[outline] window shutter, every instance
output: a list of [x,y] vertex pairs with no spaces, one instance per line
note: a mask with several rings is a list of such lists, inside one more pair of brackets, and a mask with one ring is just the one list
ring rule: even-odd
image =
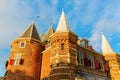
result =
[[12,65],[13,65],[14,61],[14,59],[10,59],[10,60],[9,64]]
[[108,65],[104,65],[104,69],[105,71],[109,71],[109,69]]
[[23,64],[24,60],[23,59],[19,59],[18,62],[18,64]]
[[6,61],[6,65],[5,63],[6,69],[8,66],[8,61]]
[[100,67],[100,63],[98,62],[93,63],[95,64],[95,69],[99,69]]
[[84,61],[86,66],[89,66],[89,62],[87,58],[85,58]]

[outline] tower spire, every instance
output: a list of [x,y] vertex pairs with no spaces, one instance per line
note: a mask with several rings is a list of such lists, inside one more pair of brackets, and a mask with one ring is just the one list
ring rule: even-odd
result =
[[62,13],[60,18],[58,24],[56,31],[57,32],[63,32],[70,31],[70,28],[67,20],[64,12],[64,9],[62,9]]
[[44,36],[42,40],[43,41],[44,41],[48,40],[51,35],[55,32],[53,28],[52,23],[50,27]]
[[34,22],[31,22],[33,23],[29,25],[29,26],[23,33],[19,38],[33,38],[39,40],[40,40],[40,38],[37,31],[36,27]]
[[108,41],[104,35],[103,31],[102,34],[102,53],[104,54],[108,54],[115,53],[110,45]]

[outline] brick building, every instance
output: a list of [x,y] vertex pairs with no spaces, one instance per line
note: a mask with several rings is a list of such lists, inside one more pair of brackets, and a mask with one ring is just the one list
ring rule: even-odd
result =
[[4,78],[4,80],[120,80],[120,55],[115,53],[111,47],[109,43],[105,37],[103,33],[102,36],[102,53],[97,52],[89,45],[89,41],[87,39],[83,38],[79,38],[76,34],[72,32],[67,21],[64,11],[63,10],[56,30],[53,29],[52,24],[50,27],[46,33],[47,34],[38,34],[35,24],[33,23],[24,31],[22,35],[14,40],[12,41],[10,55],[8,60],[6,63],[6,72]]

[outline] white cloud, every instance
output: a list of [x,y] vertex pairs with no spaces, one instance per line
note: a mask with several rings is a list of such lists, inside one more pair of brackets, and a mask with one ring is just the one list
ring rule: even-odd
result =
[[[99,40],[101,40],[101,36],[100,33],[103,32],[107,35],[105,36],[109,38],[108,39],[110,42],[112,38],[113,39],[114,38],[110,37],[110,35],[116,33],[116,32],[120,32],[120,19],[119,21],[120,17],[119,13],[120,15],[120,9],[119,11],[120,6],[117,5],[115,6],[114,7],[115,3],[113,5],[112,2],[108,4],[104,9],[104,14],[103,12],[102,16],[93,26],[92,34],[90,38],[88,39],[93,42],[90,43],[93,44],[93,45],[95,49],[99,49],[100,51],[100,48],[101,44]],[[97,36],[98,40],[96,40],[96,34],[98,37]]]
[[26,4],[25,3],[23,0],[19,1],[21,0],[10,0],[12,1],[6,0],[2,0],[0,3],[0,40],[1,38],[0,45],[1,43],[0,47],[3,48],[9,45],[7,44],[11,42],[10,41],[14,38],[19,36],[22,30],[23,31],[25,28],[31,21],[27,19],[33,14],[32,11],[32,7],[31,9],[30,5]]
[[90,45],[92,45],[94,49],[100,52],[101,48],[100,50],[101,46],[101,34],[97,32],[96,32],[92,33],[92,34],[90,38],[89,37]]

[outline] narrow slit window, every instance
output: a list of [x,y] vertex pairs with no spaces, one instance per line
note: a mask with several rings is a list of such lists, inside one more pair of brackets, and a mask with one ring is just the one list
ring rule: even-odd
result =
[[61,50],[64,50],[64,44],[61,44]]

